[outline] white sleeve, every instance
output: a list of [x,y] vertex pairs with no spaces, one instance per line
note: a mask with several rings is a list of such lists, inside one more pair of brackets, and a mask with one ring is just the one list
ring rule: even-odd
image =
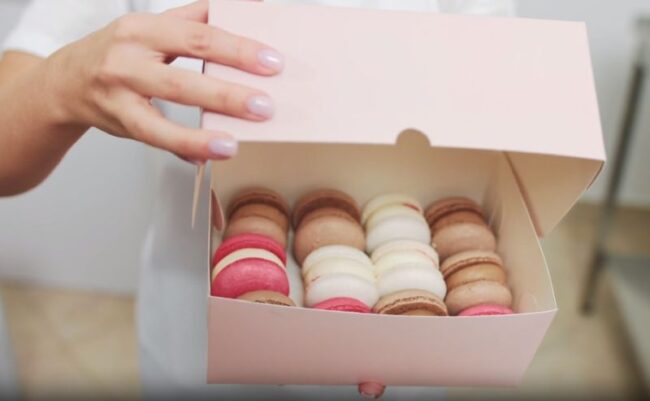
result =
[[447,13],[467,14],[478,15],[505,16],[515,16],[516,14],[515,0],[439,0],[440,11]]
[[131,0],[30,0],[15,28],[7,37],[0,50],[15,50],[27,52],[42,57],[46,57],[67,44],[103,27],[116,18],[130,11],[131,5]]

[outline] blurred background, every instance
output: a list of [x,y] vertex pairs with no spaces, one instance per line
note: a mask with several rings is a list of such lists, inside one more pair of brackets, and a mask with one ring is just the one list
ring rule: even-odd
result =
[[[102,397],[123,398],[138,396],[137,346],[133,317],[133,301],[139,273],[139,253],[154,200],[155,174],[150,161],[153,152],[139,145],[94,133],[85,136],[44,184],[21,197],[0,199],[0,289],[9,333],[0,334],[0,388],[15,385],[26,399],[47,398],[53,388],[89,390]],[[569,394],[576,398],[614,397],[627,400],[647,395],[650,378],[650,341],[642,334],[650,328],[650,266],[637,256],[650,253],[650,157],[650,97],[640,85],[635,116],[620,182],[620,192],[603,248],[608,256],[599,274],[589,313],[582,313],[583,295],[588,281],[601,212],[626,109],[630,107],[626,97],[641,39],[635,22],[645,15],[650,19],[650,3],[646,0],[519,0],[516,13],[522,17],[587,21],[603,129],[610,162],[602,175],[562,223],[543,243],[561,309],[520,388],[491,390],[453,389],[449,397],[500,398],[540,397],[544,394]],[[0,0],[0,42],[10,30],[27,1],[20,0]],[[15,369],[2,362],[14,357]],[[643,61],[650,67],[650,57]]]

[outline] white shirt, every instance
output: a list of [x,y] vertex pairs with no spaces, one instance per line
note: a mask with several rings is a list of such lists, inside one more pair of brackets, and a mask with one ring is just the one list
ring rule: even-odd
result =
[[[226,396],[230,399],[265,398],[291,399],[316,398],[330,399],[357,398],[356,390],[351,388],[325,388],[313,386],[205,386],[206,368],[206,270],[207,263],[205,246],[208,232],[207,199],[202,199],[197,221],[204,225],[191,230],[186,214],[191,207],[193,177],[189,170],[178,168],[178,163],[164,162],[161,166],[161,180],[153,217],[143,251],[143,265],[138,294],[137,321],[144,395],[157,398]],[[32,0],[17,26],[4,43],[4,50],[18,50],[45,57],[67,44],[103,27],[116,18],[131,11],[158,12],[192,2],[188,0]],[[300,3],[323,4],[341,6],[452,12],[477,14],[510,15],[514,13],[514,0],[304,0]],[[198,110],[165,104],[164,108],[169,117],[190,126],[198,126]],[[388,397],[397,396],[401,399],[440,396],[440,390],[426,388],[389,389]],[[183,67],[200,71],[201,62],[184,59],[178,61]],[[275,3],[295,3],[297,0],[266,0]]]

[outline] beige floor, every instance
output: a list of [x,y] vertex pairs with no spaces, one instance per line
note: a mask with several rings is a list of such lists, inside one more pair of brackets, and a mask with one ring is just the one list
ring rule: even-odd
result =
[[[136,344],[133,317],[133,299],[75,291],[36,288],[4,282],[1,286],[16,354],[21,387],[26,399],[46,399],[59,392],[91,394],[95,397],[119,399],[135,398],[139,395]],[[560,226],[543,242],[555,287],[560,310],[520,387],[516,389],[455,389],[450,391],[450,399],[481,398],[520,399],[526,396],[546,399],[559,395],[592,399],[601,397],[631,399],[639,396],[642,385],[636,373],[634,359],[617,316],[617,310],[606,275],[600,287],[596,314],[588,318],[578,315],[578,301],[592,241],[596,209],[592,206],[581,205],[573,210]],[[650,211],[627,210],[619,216],[610,247],[616,250],[646,252],[650,251]]]

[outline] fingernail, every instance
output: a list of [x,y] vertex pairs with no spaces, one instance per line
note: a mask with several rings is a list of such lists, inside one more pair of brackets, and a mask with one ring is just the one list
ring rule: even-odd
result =
[[249,112],[263,118],[269,118],[273,116],[274,112],[274,108],[272,100],[268,96],[257,95],[249,98],[246,104],[247,108]]
[[238,149],[238,143],[234,139],[226,138],[214,138],[209,143],[209,148],[211,152],[214,156],[221,157],[229,157],[233,156],[237,153]]
[[284,61],[282,56],[277,51],[270,49],[264,49],[258,52],[258,59],[261,65],[274,71],[278,72],[282,71],[284,65]]

